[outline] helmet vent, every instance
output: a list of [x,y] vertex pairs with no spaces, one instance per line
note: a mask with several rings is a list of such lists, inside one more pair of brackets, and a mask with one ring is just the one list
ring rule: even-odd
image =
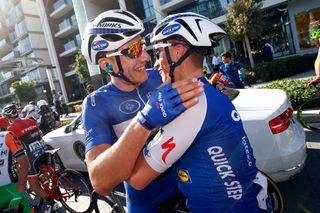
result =
[[141,31],[140,28],[139,30],[135,30],[128,32],[124,32],[123,35],[128,36],[128,37],[134,35],[135,35]]
[[132,26],[134,25],[128,21],[127,21],[123,19],[111,17],[106,17],[108,18],[104,18],[98,23],[98,27],[101,23],[108,22],[116,22],[126,24]]
[[130,17],[136,21],[139,22],[136,18],[129,13],[125,11],[122,10],[120,11],[115,12],[118,13],[123,14]]
[[116,42],[124,39],[123,38],[123,37],[117,34],[105,34],[100,36],[102,37],[102,38],[108,41]]
[[97,35],[93,35],[91,36],[90,36],[87,49],[89,53],[90,60],[92,61],[91,54],[91,46],[92,42],[96,36]]
[[198,40],[196,36],[193,31],[185,21],[181,19],[176,19],[178,20],[174,20],[184,26],[184,27],[188,32],[189,30],[189,32],[197,42]]
[[199,22],[202,20],[200,19],[196,19],[195,21],[197,24],[199,31],[202,32]]
[[157,35],[168,25],[166,24],[160,27],[156,30],[155,35]]

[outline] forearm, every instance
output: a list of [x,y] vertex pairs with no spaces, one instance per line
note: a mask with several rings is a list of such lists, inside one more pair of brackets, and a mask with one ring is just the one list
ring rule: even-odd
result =
[[315,63],[315,69],[316,77],[319,78],[320,78],[320,48],[319,48],[317,57]]
[[27,178],[29,169],[29,163],[28,159],[26,155],[22,155],[24,156],[20,156],[17,160],[18,165],[19,163],[18,174],[18,182],[17,186],[16,191],[20,192],[24,190],[26,185]]
[[105,150],[99,153],[88,153],[86,157],[90,179],[94,189],[99,193],[105,195],[110,193],[112,189],[124,180],[128,178],[132,171],[138,156],[141,151],[150,132],[145,129],[137,122],[134,119],[127,128],[119,139],[112,146]]

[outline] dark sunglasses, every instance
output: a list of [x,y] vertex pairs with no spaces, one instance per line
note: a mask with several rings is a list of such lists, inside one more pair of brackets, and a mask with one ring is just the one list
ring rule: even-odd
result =
[[106,54],[106,58],[116,56],[123,55],[130,59],[138,58],[142,53],[145,48],[145,41],[142,37],[141,39],[135,42],[129,46],[129,47],[110,54]]

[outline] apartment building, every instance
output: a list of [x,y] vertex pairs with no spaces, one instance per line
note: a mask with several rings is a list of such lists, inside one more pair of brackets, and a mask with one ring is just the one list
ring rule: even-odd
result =
[[[35,81],[36,83],[37,99],[47,98],[48,100],[51,96],[47,73],[49,73],[53,80],[56,80],[54,72],[50,71],[46,71],[46,66],[51,64],[46,43],[42,29],[42,24],[40,18],[40,14],[36,2],[31,0],[1,0],[0,3],[0,71],[0,106],[8,103],[17,101],[12,90],[11,85],[12,81],[21,80],[22,82]],[[40,60],[41,61],[42,66],[35,66]]]

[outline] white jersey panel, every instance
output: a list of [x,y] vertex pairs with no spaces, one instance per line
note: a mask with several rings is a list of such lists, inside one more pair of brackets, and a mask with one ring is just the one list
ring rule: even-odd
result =
[[130,123],[133,120],[131,119],[128,120],[123,122],[112,126],[115,133],[118,139],[119,137],[120,139],[120,137],[123,133],[124,131]]
[[191,145],[201,128],[205,119],[206,114],[207,110],[207,101],[205,93],[198,96],[199,102],[194,106],[190,108],[183,113],[172,121],[160,129],[159,133],[155,136],[153,140],[145,147],[143,152],[146,161],[152,169],[160,173],[164,172],[167,169],[180,158]]
[[4,135],[3,133],[3,137],[0,137],[0,186],[3,186],[8,184],[11,183],[10,175],[9,175],[8,171],[9,161],[8,163],[10,151],[5,142],[5,136],[7,132],[6,131]]

